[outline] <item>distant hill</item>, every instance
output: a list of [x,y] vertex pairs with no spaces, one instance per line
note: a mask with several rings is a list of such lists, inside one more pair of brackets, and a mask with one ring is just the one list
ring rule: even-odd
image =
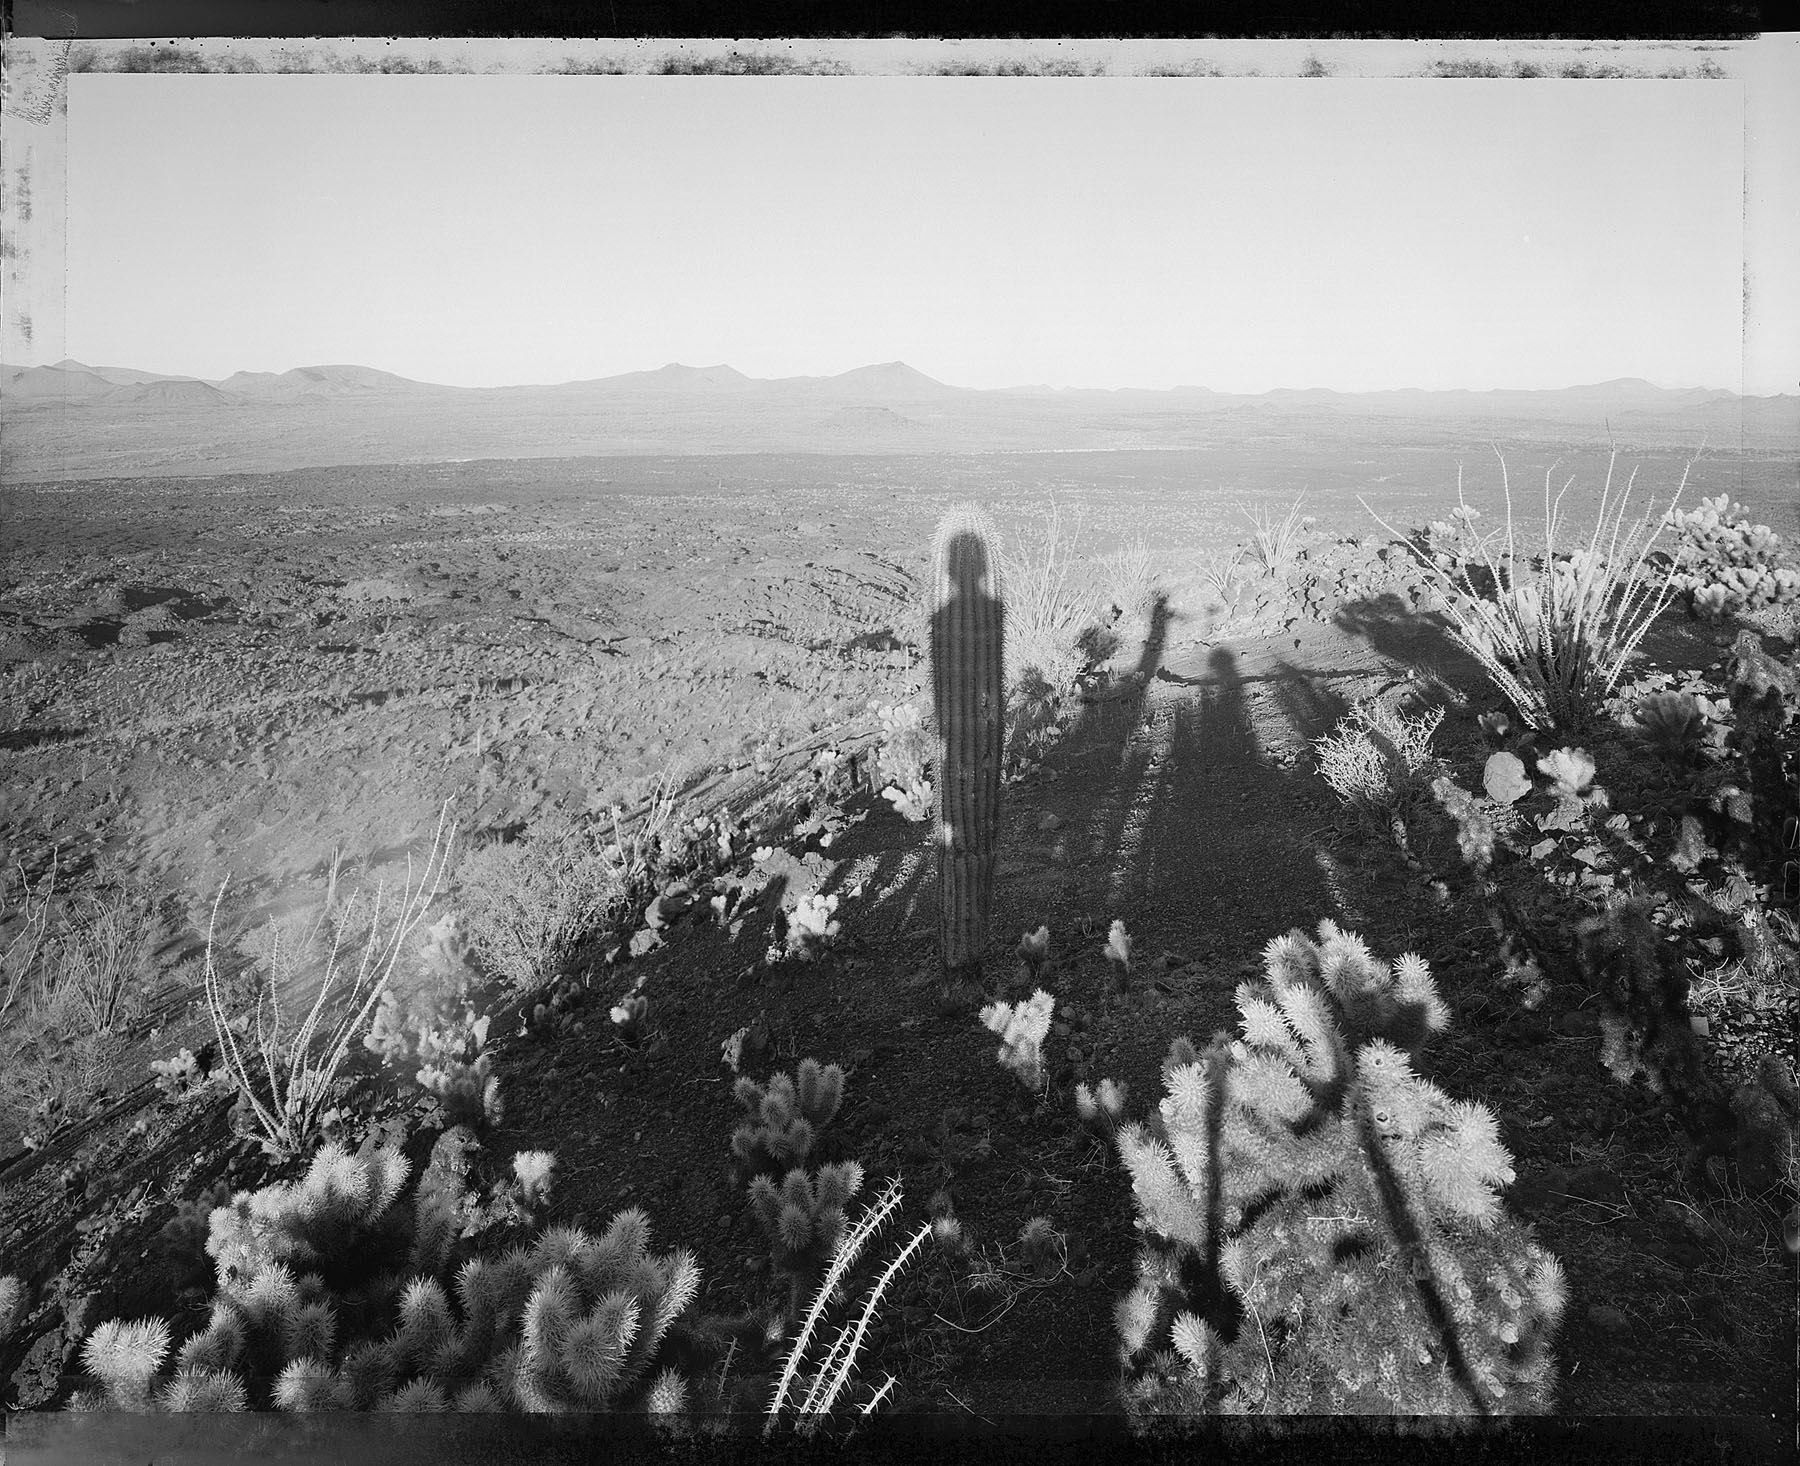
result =
[[115,386],[124,386],[167,381],[190,381],[199,380],[190,376],[162,374],[137,369],[105,366],[92,366],[67,358],[53,365],[64,370],[90,373]]
[[112,391],[115,384],[84,368],[53,366],[36,366],[22,369],[9,369],[4,377],[0,377],[0,394],[10,398],[33,400],[65,400],[97,397]]
[[737,391],[756,385],[754,380],[726,364],[697,368],[671,362],[656,370],[635,372],[604,378],[560,384],[559,390],[601,389],[622,391],[641,390],[657,390],[687,392],[702,392],[710,390]]
[[67,360],[52,366],[0,367],[0,398],[7,408],[5,474],[9,482],[109,474],[252,471],[275,468],[463,459],[621,454],[1034,452],[1204,447],[1240,431],[1294,443],[1423,430],[1440,438],[1618,442],[1800,453],[1800,397],[1745,398],[1717,389],[1666,390],[1632,377],[1556,390],[1342,392],[1313,386],[1247,396],[1187,384],[1170,390],[1026,387],[977,391],[951,386],[897,360],[835,374],[758,380],[724,363],[699,367],[684,364],[554,385],[465,388],[427,383],[356,364],[314,365],[277,372],[240,371],[216,382]]
[[390,373],[356,365],[327,365],[292,369],[281,373],[238,372],[216,384],[225,391],[252,397],[332,397],[419,392],[440,392],[457,390],[419,382]]
[[105,405],[222,405],[234,400],[217,388],[203,381],[187,379],[155,379],[115,387],[97,401]]
[[786,379],[796,385],[805,384],[805,389],[815,394],[842,397],[874,398],[889,401],[903,401],[964,396],[965,389],[951,387],[924,374],[902,362],[897,361],[854,369],[831,377]]

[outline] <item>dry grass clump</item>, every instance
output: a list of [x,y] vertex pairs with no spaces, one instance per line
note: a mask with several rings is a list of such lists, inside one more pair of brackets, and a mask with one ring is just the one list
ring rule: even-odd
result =
[[[1672,592],[1670,573],[1658,578],[1647,569],[1647,557],[1663,527],[1647,511],[1629,526],[1625,518],[1636,470],[1616,497],[1612,491],[1617,452],[1611,457],[1589,540],[1566,553],[1557,548],[1565,523],[1562,505],[1574,478],[1552,495],[1551,469],[1546,472],[1544,553],[1533,560],[1522,555],[1517,544],[1506,460],[1498,449],[1508,516],[1502,542],[1498,532],[1479,536],[1454,558],[1437,555],[1374,515],[1378,522],[1414,553],[1424,574],[1446,602],[1453,636],[1482,666],[1522,719],[1537,731],[1580,732],[1590,724]],[[1469,524],[1477,513],[1463,502],[1459,472],[1457,516]],[[1690,459],[1674,498],[1678,501],[1693,467]]]
[[64,1121],[76,1118],[103,1089],[123,1032],[140,1013],[155,979],[159,921],[154,893],[135,885],[109,886],[62,904],[54,901],[54,869],[34,889],[21,872],[15,898],[11,884],[0,931],[6,934],[0,953],[0,1075],[0,1123],[33,1145]]
[[1066,530],[1059,507],[1052,502],[1045,521],[1041,540],[1033,544],[1007,545],[1001,550],[1000,579],[1005,606],[1005,680],[1009,693],[1021,688],[1036,688],[1058,697],[1072,694],[1086,661],[1080,638],[1100,619],[1100,596],[1077,559],[1075,535]]
[[1304,547],[1305,536],[1316,521],[1310,516],[1302,516],[1304,498],[1302,494],[1278,520],[1268,508],[1241,509],[1253,528],[1248,553],[1267,575],[1279,578],[1286,576],[1298,562]]

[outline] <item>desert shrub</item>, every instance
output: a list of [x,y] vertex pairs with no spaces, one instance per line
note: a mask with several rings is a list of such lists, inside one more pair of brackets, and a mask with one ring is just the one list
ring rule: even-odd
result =
[[1546,1409],[1554,1380],[1549,1344],[1567,1296],[1560,1266],[1504,1214],[1498,1192],[1514,1175],[1493,1114],[1479,1104],[1452,1100],[1413,1068],[1417,1052],[1449,1019],[1425,960],[1408,953],[1390,967],[1355,936],[1324,921],[1316,943],[1297,930],[1267,944],[1262,981],[1239,986],[1240,1038],[1222,1035],[1202,1054],[1177,1039],[1163,1068],[1166,1097],[1149,1124],[1127,1124],[1117,1133],[1146,1234],[1137,1285],[1115,1308],[1127,1413],[1509,1413]]
[[0,1106],[9,1124],[34,1147],[61,1124],[79,1117],[104,1089],[125,1030],[141,1011],[156,974],[155,952],[160,926],[154,895],[144,888],[127,885],[91,892],[57,907],[51,902],[54,871],[33,891],[22,875],[5,954],[5,1028],[0,1033],[0,1071],[8,1076]]
[[[1608,469],[1588,543],[1566,553],[1557,548],[1564,525],[1562,502],[1573,480],[1552,496],[1550,471],[1546,471],[1544,553],[1532,562],[1516,546],[1510,483],[1501,457],[1508,518],[1502,544],[1496,546],[1497,534],[1473,535],[1474,510],[1463,503],[1455,513],[1471,538],[1451,553],[1398,533],[1376,516],[1378,522],[1412,551],[1427,579],[1446,602],[1452,635],[1478,661],[1524,722],[1538,731],[1583,730],[1596,715],[1672,592],[1672,569],[1658,576],[1647,562],[1662,525],[1647,533],[1649,514],[1628,525],[1625,516],[1635,478],[1635,469],[1620,494],[1613,494],[1615,453]],[[1690,462],[1674,498],[1685,488]]]
[[1005,605],[1004,675],[1009,704],[1009,726],[1026,717],[1039,723],[1053,718],[1074,696],[1089,660],[1082,637],[1102,621],[1101,594],[1080,567],[1075,535],[1065,530],[1060,510],[1053,502],[1045,518],[1040,541],[1008,545],[1001,549],[998,580]]
[[1404,823],[1428,782],[1426,776],[1435,763],[1429,744],[1444,716],[1442,708],[1411,716],[1379,702],[1357,702],[1331,733],[1315,741],[1314,747],[1320,774],[1342,800],[1386,829],[1397,820]]
[[648,850],[629,849],[616,839],[613,851],[603,850],[589,830],[561,820],[535,830],[516,841],[491,843],[468,852],[458,870],[456,903],[471,949],[484,968],[522,994],[547,985],[581,940],[595,933],[620,912],[631,894],[631,864],[648,867]]
[[219,1282],[207,1325],[171,1352],[172,1332],[166,1320],[108,1321],[92,1332],[82,1350],[87,1379],[70,1408],[185,1411],[276,1407],[281,1410],[597,1410],[634,1406],[654,1412],[680,1411],[688,1401],[686,1384],[673,1369],[657,1370],[671,1329],[698,1293],[699,1270],[688,1252],[651,1253],[647,1215],[637,1208],[620,1213],[598,1238],[576,1228],[551,1228],[527,1243],[455,1262],[447,1196],[456,1190],[455,1170],[428,1169],[409,1210],[400,1199],[408,1165],[395,1149],[358,1158],[328,1146],[301,1182],[244,1195],[212,1216]]
[[[363,915],[359,891],[329,923],[331,930],[321,963],[311,962],[308,948],[326,923],[324,915],[300,941],[284,941],[280,928],[270,925],[266,957],[250,985],[255,997],[248,1011],[239,1011],[235,992],[216,955],[214,933],[222,886],[209,924],[204,966],[204,995],[226,1077],[237,1091],[240,1128],[256,1136],[267,1153],[288,1158],[301,1155],[325,1132],[350,1046],[367,1032],[378,1006],[442,882],[455,840],[447,809],[440,817],[422,867],[416,873],[409,857],[406,879],[393,898],[379,884]],[[285,1006],[316,981],[314,998],[298,1021]],[[343,933],[355,929],[363,934],[354,944],[346,943]],[[359,949],[353,967],[347,961],[351,944]]]
[[1723,493],[1712,499],[1702,499],[1692,510],[1669,509],[1663,521],[1672,533],[1670,585],[1693,614],[1710,617],[1733,615],[1768,604],[1784,604],[1800,597],[1800,573],[1777,564],[1781,540],[1768,526],[1752,524],[1743,508]]
[[1151,568],[1148,547],[1140,535],[1127,544],[1103,557],[1101,563],[1102,580],[1100,594],[1117,617],[1127,620],[1142,619],[1148,615],[1156,597],[1156,580]]

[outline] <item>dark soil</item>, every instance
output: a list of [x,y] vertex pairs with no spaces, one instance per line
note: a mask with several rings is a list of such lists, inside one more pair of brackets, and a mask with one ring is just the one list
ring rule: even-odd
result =
[[[937,1193],[1005,1274],[998,1291],[973,1288],[968,1267],[928,1245],[890,1291],[860,1360],[863,1380],[898,1379],[886,1409],[994,1416],[1109,1412],[1118,1373],[1112,1308],[1134,1270],[1136,1212],[1117,1156],[1075,1121],[1072,1085],[1109,1076],[1128,1085],[1132,1114],[1154,1106],[1169,1040],[1235,1026],[1234,993],[1271,937],[1331,916],[1390,958],[1414,949],[1429,959],[1454,1021],[1423,1062],[1445,1091],[1492,1107],[1518,1173],[1505,1199],[1566,1266],[1572,1295],[1559,1338],[1561,1415],[1794,1417],[1795,1277],[1777,1197],[1749,1195],[1733,1171],[1700,1165],[1666,1103],[1603,1068],[1590,989],[1546,940],[1547,998],[1531,1008],[1503,981],[1483,898],[1425,843],[1418,868],[1344,809],[1313,770],[1308,746],[1358,699],[1404,687],[1448,712],[1436,745],[1465,786],[1477,789],[1490,744],[1476,720],[1499,705],[1481,673],[1372,561],[1355,584],[1323,574],[1368,559],[1358,546],[1340,546],[1317,568],[1334,593],[1311,614],[1271,601],[1233,630],[1159,613],[1138,645],[1124,647],[1045,761],[1007,787],[984,993],[944,992],[935,969],[935,901],[929,836],[864,787],[843,805],[852,822],[823,850],[843,936],[815,962],[765,961],[775,916],[764,908],[734,939],[711,924],[704,902],[644,957],[610,961],[596,942],[571,973],[582,1033],[520,1029],[517,1001],[494,1018],[506,1118],[484,1141],[491,1155],[549,1147],[559,1160],[551,1220],[599,1225],[627,1204],[647,1208],[657,1244],[696,1250],[707,1309],[727,1313],[769,1306],[782,1295],[727,1144],[740,1114],[721,1047],[737,1029],[761,1023],[772,1042],[744,1071],[760,1079],[810,1056],[848,1071],[847,1097],[814,1158],[860,1160],[868,1199],[889,1176],[904,1184],[903,1222],[876,1242],[877,1256],[915,1228]],[[181,1281],[150,1242],[174,1205],[223,1177],[249,1187],[275,1173],[232,1137],[219,1107],[147,1111],[147,1134],[127,1127],[154,1099],[140,1064],[202,1036],[177,982],[155,1039],[140,1035],[113,1101],[0,1174],[7,1268],[47,1285],[29,1333],[1,1358],[27,1405],[55,1400],[83,1325],[168,1307]],[[1047,1098],[1034,1101],[995,1060],[996,1039],[975,1017],[982,1002],[1032,990],[1014,945],[1041,922],[1053,935],[1045,986],[1057,997]],[[797,756],[747,765],[732,806],[771,819],[805,781],[806,756],[841,730],[811,729],[783,702]],[[1705,667],[1723,654],[1720,635],[1674,628],[1653,650],[1666,666]],[[1041,1276],[1024,1267],[1018,1235],[1029,1218],[1046,1217],[1065,1241]],[[606,1011],[634,987],[650,1000],[648,1041],[626,1049]],[[1794,975],[1751,1039],[1774,1049],[1794,1016]],[[1123,920],[1136,945],[1124,986],[1101,954],[1111,921]],[[859,589],[861,625],[875,625],[888,571],[873,569]],[[1600,782],[1628,786],[1633,755],[1624,743],[1601,755]],[[171,609],[202,624],[220,604],[199,590]],[[309,871],[330,828],[308,826]],[[774,591],[789,620],[799,591]]]

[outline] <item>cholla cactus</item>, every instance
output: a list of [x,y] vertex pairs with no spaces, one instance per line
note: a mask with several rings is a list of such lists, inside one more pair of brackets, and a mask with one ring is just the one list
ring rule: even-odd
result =
[[834,944],[840,932],[840,923],[834,918],[840,901],[837,896],[811,893],[802,897],[788,918],[786,938],[786,955],[808,962]]
[[1067,1240],[1045,1216],[1033,1216],[1023,1224],[1017,1237],[1022,1264],[1039,1281],[1059,1273],[1067,1260]]
[[735,1128],[730,1144],[735,1157],[752,1172],[779,1177],[795,1166],[803,1166],[820,1129],[834,1117],[843,1099],[844,1071],[836,1064],[822,1066],[811,1057],[802,1061],[794,1078],[777,1072],[764,1087],[746,1076],[737,1080],[733,1094],[753,1118]]
[[276,1262],[314,1269],[350,1255],[356,1236],[375,1226],[397,1199],[409,1174],[410,1164],[396,1147],[353,1157],[341,1144],[330,1143],[318,1152],[301,1182],[275,1184],[254,1192],[243,1192],[211,1215],[207,1251],[215,1260],[221,1281],[254,1277]]
[[1467,865],[1479,875],[1484,875],[1491,866],[1495,843],[1495,830],[1492,816],[1478,804],[1474,796],[1448,774],[1434,778],[1430,786],[1433,799],[1454,824],[1459,853]]
[[649,1007],[648,999],[640,994],[634,993],[623,996],[612,1008],[609,1013],[610,1021],[614,1024],[620,1042],[628,1047],[635,1047],[642,1041]]
[[1036,930],[1023,933],[1017,951],[1030,979],[1035,983],[1040,979],[1047,963],[1050,940],[1050,932],[1047,925],[1040,925]]
[[1109,929],[1108,940],[1101,954],[1109,965],[1116,986],[1123,988],[1128,981],[1131,970],[1131,955],[1134,943],[1122,920],[1114,919]]
[[797,1167],[789,1171],[779,1187],[768,1175],[757,1175],[750,1184],[751,1204],[770,1241],[772,1261],[776,1270],[790,1279],[789,1319],[797,1319],[804,1290],[826,1267],[842,1233],[845,1207],[861,1189],[864,1174],[860,1163],[849,1161],[821,1167],[814,1177]]
[[1537,760],[1538,769],[1552,780],[1552,794],[1560,800],[1578,799],[1592,786],[1596,772],[1596,762],[1585,749],[1562,747]]
[[[483,1051],[491,1024],[490,1016],[479,1014],[467,1000],[465,984],[452,990],[430,988],[401,993],[390,987],[383,995],[364,1045],[391,1068],[411,1073],[415,1083],[438,1099],[450,1124],[499,1124],[504,1118],[504,1108],[491,1057]],[[435,951],[453,940],[448,918],[432,929]]]
[[219,1075],[219,1070],[203,1068],[199,1058],[191,1049],[183,1048],[178,1054],[164,1060],[152,1061],[149,1067],[155,1077],[156,1088],[166,1099],[179,1102],[204,1091]]
[[1699,749],[1705,739],[1708,716],[1699,699],[1693,693],[1684,691],[1659,691],[1646,696],[1633,710],[1633,719],[1653,745],[1671,757],[1684,757]]
[[511,1163],[515,1179],[527,1204],[540,1204],[547,1199],[552,1184],[555,1165],[554,1155],[547,1151],[536,1150],[516,1152]]
[[1800,574],[1777,564],[1781,540],[1768,526],[1751,524],[1743,507],[1722,493],[1713,499],[1703,499],[1690,511],[1669,510],[1663,521],[1675,534],[1671,585],[1697,615],[1715,616],[1771,604],[1783,604],[1800,597]]
[[[574,1229],[552,1229],[533,1250],[530,1265],[536,1277],[522,1314],[519,1345],[502,1356],[495,1383],[510,1387],[511,1397],[524,1410],[535,1412],[613,1409],[627,1389],[646,1373],[671,1325],[697,1295],[700,1270],[685,1249],[658,1261],[647,1256],[648,1218],[635,1208],[616,1217],[605,1236],[597,1241]],[[672,1392],[668,1380],[657,1380],[652,1387],[666,1407]]]
[[1045,1071],[1041,1046],[1049,1031],[1054,1005],[1053,996],[1041,988],[1034,991],[1030,998],[1017,1005],[995,1002],[982,1007],[979,1016],[984,1026],[1003,1037],[997,1053],[998,1061],[1012,1073],[1027,1090],[1035,1093],[1044,1089]]
[[1151,1125],[1127,1124],[1118,1134],[1147,1235],[1136,1287],[1117,1305],[1125,1406],[1132,1415],[1213,1411],[1491,1413],[1546,1409],[1554,1378],[1549,1343],[1566,1298],[1560,1266],[1504,1215],[1496,1191],[1514,1175],[1492,1114],[1480,1105],[1452,1100],[1413,1071],[1409,1055],[1449,1020],[1425,961],[1410,953],[1391,966],[1327,920],[1316,944],[1297,931],[1267,944],[1264,982],[1238,988],[1241,1038],[1220,1037],[1203,1056],[1178,1041],[1164,1070],[1167,1095]]
[[1128,1087],[1109,1078],[1102,1078],[1093,1090],[1084,1082],[1077,1083],[1074,1092],[1074,1103],[1079,1121],[1104,1139],[1112,1139],[1124,1114]]
[[[185,1411],[243,1410],[253,1403],[287,1411],[600,1410],[632,1405],[667,1411],[685,1403],[685,1386],[671,1369],[650,1377],[670,1329],[697,1296],[699,1269],[685,1249],[661,1257],[650,1254],[647,1216],[635,1209],[619,1214],[599,1239],[575,1228],[551,1228],[531,1246],[464,1262],[447,1286],[445,1266],[359,1298],[337,1297],[314,1271],[298,1276],[283,1262],[264,1260],[249,1276],[222,1277],[210,1321],[175,1352],[171,1377],[159,1378],[170,1356],[170,1328],[164,1320],[109,1321],[94,1332],[82,1353],[90,1384],[75,1395],[71,1408]],[[527,1152],[518,1179],[547,1185],[547,1167]]]
[[884,787],[905,790],[922,782],[931,741],[923,708],[915,702],[895,705],[877,705],[876,710],[882,736],[876,755],[877,770]]

